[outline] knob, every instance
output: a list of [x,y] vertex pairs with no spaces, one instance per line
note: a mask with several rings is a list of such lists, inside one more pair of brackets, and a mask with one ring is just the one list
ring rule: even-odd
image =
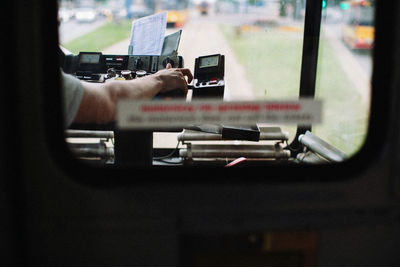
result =
[[140,69],[143,65],[143,60],[142,62],[141,58],[137,58],[135,61],[135,63],[136,69]]
[[107,78],[117,77],[116,76],[116,70],[113,68],[109,68],[107,71]]
[[125,78],[127,80],[129,80],[133,79],[132,72],[133,71],[128,70],[125,70],[121,71],[121,76]]
[[137,72],[136,70],[136,75],[138,78],[141,77],[145,76],[147,73],[146,71],[142,70],[138,70]]

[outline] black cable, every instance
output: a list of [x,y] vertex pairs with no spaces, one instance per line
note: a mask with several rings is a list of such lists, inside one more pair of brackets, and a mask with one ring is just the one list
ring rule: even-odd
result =
[[[153,157],[153,160],[158,160],[162,161],[163,159],[170,158],[178,149],[180,141],[179,140],[175,148],[172,152],[167,155],[159,157]],[[170,163],[169,161],[168,163]]]
[[291,151],[292,152],[296,153],[300,151],[301,151],[302,147],[300,147],[296,149],[297,148],[292,148],[288,142],[288,140],[285,140],[286,146],[284,149],[287,149]]

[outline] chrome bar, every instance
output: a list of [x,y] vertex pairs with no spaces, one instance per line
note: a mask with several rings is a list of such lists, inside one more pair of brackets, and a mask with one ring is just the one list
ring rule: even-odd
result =
[[114,138],[114,132],[112,131],[104,131],[84,130],[70,130],[70,129],[65,131],[65,134],[67,138],[108,138],[106,139]]
[[311,133],[311,132],[308,131],[304,134],[299,136],[298,140],[307,147],[314,152],[331,161],[335,162],[339,162],[343,161],[347,159],[347,155],[343,152],[329,144],[323,140]]

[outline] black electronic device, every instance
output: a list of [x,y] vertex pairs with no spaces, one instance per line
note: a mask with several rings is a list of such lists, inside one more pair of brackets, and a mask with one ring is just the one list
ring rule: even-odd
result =
[[[62,64],[64,72],[74,75],[79,79],[91,82],[103,82],[109,78],[119,78],[128,80],[142,77],[146,75],[152,74],[167,67],[168,62],[173,67],[182,68],[184,64],[183,57],[179,56],[174,52],[168,55],[117,55],[103,54],[100,52],[81,52],[77,55],[72,54],[61,57],[63,61]],[[173,98],[185,98],[186,94],[180,89],[176,89],[168,92],[158,94],[155,98],[159,100]]]
[[97,81],[101,82],[102,80],[94,79],[102,75],[106,75],[111,68],[116,75],[120,75],[122,70],[129,70],[135,73],[140,70],[140,73],[151,74],[165,68],[169,62],[174,67],[183,67],[183,58],[175,53],[168,55],[111,55],[103,54],[100,52],[81,52],[77,55],[65,55],[63,65],[64,72],[77,76],[77,78],[96,82]]
[[260,141],[260,130],[258,126],[259,125],[239,126],[219,124],[202,124],[200,125],[190,125],[187,127],[185,129],[203,132],[205,133],[209,133],[221,135],[221,140],[239,140],[256,141]]
[[254,141],[258,142],[260,139],[260,130],[257,124],[253,125],[247,126],[238,126],[222,125],[221,135],[223,140],[243,140]]
[[104,60],[101,52],[80,52],[78,55],[78,62],[77,60],[78,65],[75,74],[78,78],[88,80],[93,74],[97,74],[104,73],[104,69],[103,64],[104,66]]
[[195,59],[194,78],[192,99],[200,98],[218,98],[222,99],[224,94],[225,83],[224,78],[224,55],[218,54],[214,54],[212,55],[202,56]]

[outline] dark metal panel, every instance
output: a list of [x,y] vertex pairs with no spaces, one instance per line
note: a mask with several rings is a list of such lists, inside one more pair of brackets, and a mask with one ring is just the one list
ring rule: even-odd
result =
[[300,82],[300,86],[299,97],[314,97],[315,91],[315,86],[317,67],[318,55],[320,32],[321,21],[322,5],[322,0],[308,0],[306,3],[305,19],[304,26],[304,33],[303,46],[302,61]]

